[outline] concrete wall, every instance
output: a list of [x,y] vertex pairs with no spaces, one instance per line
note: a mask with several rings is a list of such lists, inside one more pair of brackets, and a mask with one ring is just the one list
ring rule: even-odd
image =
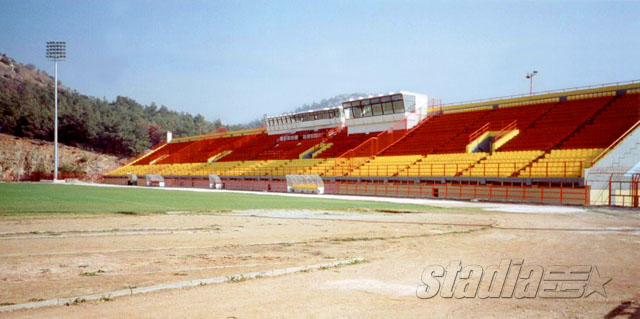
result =
[[344,125],[344,120],[341,118],[334,118],[332,119],[324,119],[311,121],[291,123],[280,124],[272,125],[271,124],[267,125],[267,130],[269,135],[283,134],[300,131],[320,129],[331,128]]
[[[393,124],[399,121],[404,119],[407,115],[404,113],[398,113],[400,114],[395,114],[376,116],[361,118],[347,119],[346,122],[349,134],[378,132],[383,131],[387,129]],[[397,129],[405,129],[403,127]]]
[[609,180],[614,173],[621,176],[615,178],[620,178],[625,175],[629,175],[637,170],[640,165],[640,126],[632,132],[605,156],[589,169],[585,169],[585,182],[591,187],[590,204],[595,205],[607,205],[609,200]]
[[[385,182],[333,182],[325,181],[325,193],[330,194],[422,198],[465,200],[477,200],[507,202],[583,205],[588,198],[588,189],[580,187],[545,187],[485,185],[466,185],[442,183]],[[247,180],[222,178],[225,189],[234,190],[242,190],[268,192],[286,192],[286,180]],[[195,177],[165,177],[166,187],[189,187],[208,188],[208,178],[193,176]],[[125,178],[106,177],[104,183],[118,184],[127,183]]]

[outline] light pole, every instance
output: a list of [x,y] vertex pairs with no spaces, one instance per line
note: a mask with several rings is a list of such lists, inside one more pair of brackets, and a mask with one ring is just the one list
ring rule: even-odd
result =
[[57,65],[58,61],[64,61],[66,58],[66,42],[62,41],[48,41],[46,44],[46,55],[47,59],[54,62],[54,89],[55,87],[54,96],[55,105],[54,112],[54,167],[55,165],[54,174],[54,184],[58,179],[58,168],[59,164],[58,157],[58,94]]
[[533,92],[532,88],[532,85],[533,77],[539,72],[535,70],[531,72],[533,73],[527,73],[526,78],[530,80],[530,94],[531,96]]

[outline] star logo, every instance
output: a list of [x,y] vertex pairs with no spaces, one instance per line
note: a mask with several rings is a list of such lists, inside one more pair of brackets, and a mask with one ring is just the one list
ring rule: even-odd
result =
[[585,298],[589,297],[592,293],[597,293],[606,298],[607,296],[605,288],[605,285],[613,279],[610,277],[601,277],[596,265],[594,265],[591,271],[587,285]]

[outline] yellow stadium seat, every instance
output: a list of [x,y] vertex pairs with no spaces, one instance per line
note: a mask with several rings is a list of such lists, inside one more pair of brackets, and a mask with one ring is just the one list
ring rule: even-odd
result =
[[480,177],[484,176],[491,177],[508,177],[514,174],[543,154],[545,152],[538,150],[531,151],[520,151],[496,152],[488,156],[484,159],[461,173],[463,176]]
[[521,177],[579,177],[583,176],[584,169],[588,167],[589,162],[602,152],[602,149],[567,149],[565,150],[553,150],[542,158],[523,170],[519,175]]
[[477,153],[461,153],[439,154],[431,154],[413,164],[405,170],[399,172],[399,176],[457,176],[465,170],[482,159],[487,156],[487,153],[479,152]]
[[395,176],[398,172],[407,168],[407,167],[423,157],[422,155],[403,155],[399,156],[378,156],[366,162],[361,166],[348,173],[349,176]]

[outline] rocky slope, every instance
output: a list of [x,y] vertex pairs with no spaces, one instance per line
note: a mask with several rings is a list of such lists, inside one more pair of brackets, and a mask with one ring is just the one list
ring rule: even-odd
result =
[[[21,138],[9,135],[0,134],[0,181],[11,181],[30,180],[32,173],[38,172],[52,174],[54,167],[53,161],[54,153],[54,147],[52,142]],[[60,160],[60,171],[82,175],[82,180],[99,181],[104,174],[122,165],[126,161],[113,156],[99,154],[59,144]]]
[[31,64],[24,65],[16,61],[10,57],[0,53],[0,77],[9,80],[13,80],[23,82],[28,82],[36,84],[40,86],[46,87],[54,84],[54,79],[45,72],[37,69]]

